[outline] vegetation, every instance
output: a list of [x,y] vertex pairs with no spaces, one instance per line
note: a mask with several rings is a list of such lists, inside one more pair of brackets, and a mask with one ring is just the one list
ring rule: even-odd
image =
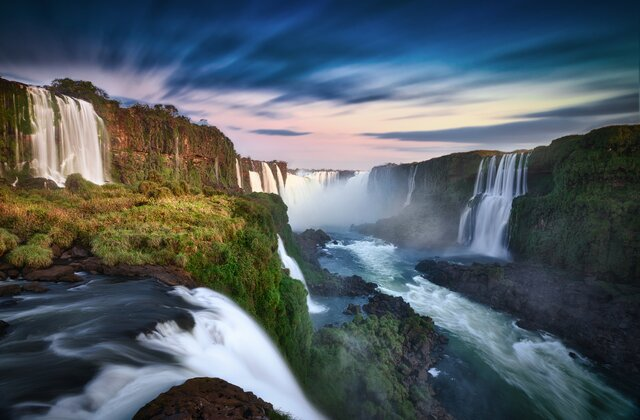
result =
[[427,384],[409,379],[411,369],[406,364],[408,341],[414,338],[425,341],[432,331],[433,326],[429,320],[416,315],[402,321],[387,314],[381,317],[371,316],[365,319],[358,315],[353,321],[340,327],[324,327],[315,334],[313,342],[309,381],[310,393],[315,402],[333,419],[381,419],[420,418],[421,407],[430,407],[432,400]]
[[529,162],[529,194],[514,201],[510,226],[510,246],[519,257],[536,260],[562,267],[592,274],[605,281],[637,282],[640,277],[640,238],[636,235],[640,228],[640,126],[616,126],[595,130],[584,136],[572,136],[555,140],[551,145],[537,148],[532,152]]
[[75,244],[86,247],[108,264],[155,264],[182,266],[201,284],[228,295],[261,323],[278,344],[296,372],[302,377],[306,371],[312,330],[306,306],[306,291],[300,282],[289,278],[282,269],[277,253],[276,233],[287,226],[286,207],[276,195],[256,194],[237,196],[217,193],[211,196],[189,194],[180,188],[178,196],[165,186],[166,194],[147,194],[127,186],[114,184],[101,187],[89,183],[77,174],[67,179],[67,188],[52,190],[29,190],[0,186],[0,247],[9,253],[6,259],[16,266],[38,268],[50,265],[54,250],[64,250]]

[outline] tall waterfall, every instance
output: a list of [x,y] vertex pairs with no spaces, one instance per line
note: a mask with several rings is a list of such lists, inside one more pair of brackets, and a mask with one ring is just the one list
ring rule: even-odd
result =
[[278,185],[278,189],[284,201],[285,186],[285,183],[283,175],[281,170],[279,166],[276,163],[276,173]]
[[63,186],[67,176],[73,173],[79,173],[86,179],[97,184],[104,184],[108,177],[108,171],[103,162],[108,155],[108,142],[106,138],[106,132],[103,121],[95,112],[92,105],[88,102],[66,96],[52,95],[48,90],[37,87],[28,87],[32,107],[33,145],[33,159],[31,165],[35,176],[48,178]]
[[283,241],[279,235],[277,236],[278,242],[278,253],[282,262],[284,267],[288,269],[291,278],[301,281],[307,291],[307,303],[309,312],[314,313],[319,313],[328,310],[324,306],[313,301],[311,297],[302,271],[296,261],[292,257],[287,254]]
[[270,166],[265,162],[261,162],[262,172],[262,188],[265,193],[270,193],[277,194],[279,193],[277,183]]
[[237,182],[239,188],[242,189],[242,178],[239,161],[238,158],[236,158],[235,165],[236,172]]
[[498,157],[483,158],[480,163],[474,187],[473,195],[461,215],[459,227],[458,242],[467,245],[474,252],[499,258],[508,258],[507,239],[507,231],[513,199],[527,192],[527,168],[528,154],[522,153],[503,154],[498,163]]
[[264,192],[261,181],[260,174],[254,171],[249,171],[249,177],[251,192]]
[[411,167],[409,174],[408,181],[408,190],[406,199],[404,203],[404,207],[406,207],[410,205],[415,187],[415,183],[418,166],[420,165],[416,164],[415,165]]

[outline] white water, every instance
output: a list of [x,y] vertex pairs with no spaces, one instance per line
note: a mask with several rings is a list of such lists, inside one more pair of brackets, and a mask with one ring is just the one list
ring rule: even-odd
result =
[[415,187],[415,183],[418,166],[420,165],[416,164],[415,165],[411,167],[408,180],[408,190],[406,199],[404,204],[404,208],[410,205]]
[[313,301],[311,297],[302,271],[296,261],[287,253],[283,242],[279,234],[277,237],[278,241],[278,253],[283,264],[283,267],[289,269],[290,277],[294,279],[302,282],[307,292],[307,303],[309,312],[314,313],[326,312],[327,308]]
[[276,173],[279,193],[283,199],[284,201],[285,189],[285,182],[280,167],[276,163]]
[[[107,172],[103,160],[104,156],[109,154],[103,152],[103,146],[108,148],[108,141],[101,142],[100,135],[106,136],[106,131],[102,120],[95,112],[92,105],[85,101],[65,96],[53,96],[46,89],[35,87],[28,88],[33,110],[32,116],[33,136],[33,159],[31,165],[35,176],[43,177],[53,180],[59,185],[63,185],[67,176],[73,173],[79,173],[86,179],[97,184],[104,184],[107,179]],[[60,114],[56,125],[56,120],[52,100],[55,100]]]
[[526,165],[528,154],[520,153],[504,154],[497,165],[497,156],[482,159],[477,174],[473,195],[461,215],[458,236],[458,242],[469,246],[470,250],[476,253],[501,258],[509,258],[509,253],[507,247],[507,231],[513,199],[527,193],[526,174]]
[[279,193],[277,183],[270,166],[265,162],[261,162],[262,172],[262,186],[264,193],[270,193],[277,194]]
[[[600,377],[588,369],[583,358],[572,359],[569,355],[570,350],[560,340],[547,334],[530,332],[517,327],[513,318],[471,301],[456,293],[432,283],[419,276],[414,276],[411,282],[407,282],[402,274],[414,264],[403,261],[400,251],[394,246],[378,240],[358,240],[350,242],[326,245],[331,252],[345,251],[351,255],[366,280],[378,283],[382,292],[403,297],[418,313],[431,317],[435,323],[463,342],[507,383],[523,391],[528,397],[535,411],[544,418],[578,419],[589,418],[629,418],[636,412],[633,404],[618,392],[605,384]],[[429,371],[435,377],[440,371]]]
[[249,171],[249,177],[251,192],[264,192],[262,186],[260,175],[259,173],[253,171]]
[[108,365],[85,388],[82,394],[61,398],[43,418],[72,419],[129,419],[141,407],[172,386],[180,384],[189,378],[200,377],[217,377],[251,392],[273,404],[275,408],[301,419],[319,419],[323,418],[307,400],[281,355],[269,338],[253,320],[229,299],[222,295],[205,288],[190,289],[178,286],[171,292],[191,304],[204,309],[191,312],[196,324],[191,331],[182,330],[174,320],[158,324],[152,333],[138,335],[137,340],[145,347],[172,355],[177,362],[173,365],[162,364],[139,367],[119,365]]
[[239,188],[242,189],[242,179],[240,167],[238,158],[236,158],[235,164],[237,183]]
[[327,172],[322,174],[288,174],[285,187],[285,194],[283,198],[288,207],[288,213],[291,226],[295,230],[303,230],[308,228],[329,227],[347,227],[352,224],[356,224],[372,222],[384,215],[380,205],[372,200],[367,190],[369,172],[358,172],[352,177],[346,180],[341,180]]

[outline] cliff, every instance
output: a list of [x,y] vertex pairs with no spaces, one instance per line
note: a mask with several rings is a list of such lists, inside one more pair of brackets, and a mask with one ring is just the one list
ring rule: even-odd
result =
[[[179,114],[177,109],[171,105],[158,105],[152,106],[137,104],[127,108],[109,97],[106,93],[89,82],[60,79],[54,81],[47,89],[54,95],[66,95],[90,102],[105,124],[108,135],[107,155],[104,159],[109,168],[112,181],[133,184],[149,178],[151,174],[166,181],[185,181],[195,188],[207,186],[218,188],[233,188],[237,186],[236,175],[236,154],[233,143],[217,127],[194,124],[186,117]],[[28,177],[31,158],[30,135],[33,130],[31,124],[33,110],[30,105],[27,85],[0,79],[0,161],[5,178]]]
[[[494,151],[476,151],[465,153],[457,153],[414,164],[390,165],[373,168],[369,184],[369,190],[383,199],[395,202],[400,210],[397,215],[369,224],[356,227],[360,232],[378,237],[403,246],[422,248],[448,247],[456,243],[460,213],[472,194],[478,167],[482,157],[501,153]],[[410,202],[406,207],[402,207],[407,197],[411,172],[415,171],[415,185]]]
[[538,261],[595,276],[600,280],[640,284],[640,164],[640,125],[604,127],[581,136],[569,136],[554,141],[548,146],[538,147],[532,151],[529,161],[529,193],[514,200],[510,223],[510,248],[517,259]]

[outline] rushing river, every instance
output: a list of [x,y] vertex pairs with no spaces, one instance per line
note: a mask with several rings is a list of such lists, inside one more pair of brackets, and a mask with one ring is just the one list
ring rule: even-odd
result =
[[[432,317],[436,325],[449,339],[443,359],[430,371],[438,397],[449,411],[459,419],[537,419],[541,418],[578,419],[617,419],[636,418],[640,413],[630,399],[608,385],[607,380],[593,369],[589,362],[556,338],[543,332],[529,332],[516,326],[515,319],[469,300],[459,294],[434,284],[417,275],[413,265],[426,254],[399,249],[388,243],[350,233],[330,233],[339,241],[327,245],[328,256],[321,258],[321,265],[330,271],[345,275],[357,274],[378,284],[383,292],[403,297],[418,313]],[[328,313],[313,315],[316,323],[342,321],[345,302],[338,299],[324,299],[319,302],[330,308]]]
[[11,324],[8,335],[0,339],[0,418],[110,419],[130,419],[137,410],[162,392],[193,377],[218,377],[255,394],[282,410],[304,419],[322,418],[307,401],[282,357],[269,338],[255,322],[229,299],[206,288],[189,290],[182,287],[170,288],[154,280],[131,280],[100,276],[87,276],[81,285],[49,284],[51,290],[43,294],[25,294],[12,298],[0,298],[0,318]]

